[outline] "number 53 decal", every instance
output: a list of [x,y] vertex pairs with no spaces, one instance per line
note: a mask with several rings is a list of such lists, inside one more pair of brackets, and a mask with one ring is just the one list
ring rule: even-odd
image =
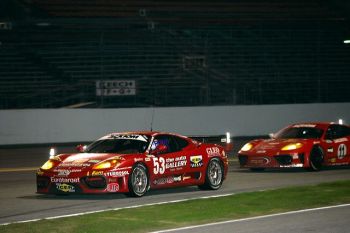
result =
[[153,158],[154,169],[153,170],[154,174],[164,174],[165,170],[165,159],[162,157],[158,157],[160,158]]

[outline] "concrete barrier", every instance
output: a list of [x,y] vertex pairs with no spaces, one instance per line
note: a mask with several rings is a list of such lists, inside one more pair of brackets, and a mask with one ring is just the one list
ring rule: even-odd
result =
[[234,136],[245,136],[264,135],[276,131],[286,125],[297,122],[320,121],[337,121],[340,117],[346,123],[350,123],[350,103],[329,103],[325,104],[308,104],[272,105],[225,106],[195,107],[138,108],[104,109],[40,109],[18,110],[0,110],[0,145],[42,143],[62,143],[67,142],[90,141],[111,132],[142,130],[150,130],[153,114],[153,130],[158,131],[175,132],[186,135],[201,135],[206,136],[223,134],[228,131]]

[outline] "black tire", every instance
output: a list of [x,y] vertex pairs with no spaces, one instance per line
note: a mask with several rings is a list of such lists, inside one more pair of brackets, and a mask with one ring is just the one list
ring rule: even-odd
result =
[[203,185],[199,185],[198,187],[203,190],[215,190],[219,189],[222,185],[222,184],[224,177],[224,169],[221,161],[217,158],[212,158],[209,162],[206,171],[205,178],[205,182]]
[[309,167],[306,169],[309,171],[318,171],[322,169],[322,167],[324,160],[324,152],[322,148],[318,146],[314,146],[316,147],[313,147],[310,153],[309,158]]
[[264,168],[251,168],[249,169],[253,172],[262,172],[266,169]]
[[139,163],[139,164],[134,165],[132,169],[130,176],[129,174],[128,185],[129,191],[128,196],[136,197],[140,197],[142,196],[148,191],[149,187],[149,178],[148,174],[147,169],[144,165]]

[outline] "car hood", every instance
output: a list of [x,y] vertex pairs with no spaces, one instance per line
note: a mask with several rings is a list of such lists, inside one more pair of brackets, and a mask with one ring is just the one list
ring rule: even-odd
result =
[[107,159],[116,158],[124,158],[127,156],[132,156],[130,155],[113,154],[109,153],[77,153],[73,154],[65,155],[59,157],[65,158],[58,164],[57,168],[60,169],[65,169],[69,168],[70,169],[75,168],[84,170],[90,168],[94,165]]
[[251,151],[251,152],[256,153],[276,153],[280,151],[285,146],[294,143],[301,143],[305,144],[307,140],[308,139],[266,139],[268,140],[263,140],[259,142],[256,146],[255,145]]

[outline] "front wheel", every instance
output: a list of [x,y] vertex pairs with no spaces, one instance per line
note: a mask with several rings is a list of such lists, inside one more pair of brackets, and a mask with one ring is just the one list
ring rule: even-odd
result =
[[218,158],[214,158],[209,161],[206,171],[205,181],[206,182],[202,185],[197,186],[201,189],[206,190],[216,190],[220,188],[222,184],[224,175],[224,170],[221,162]]
[[311,150],[309,158],[309,166],[307,169],[307,170],[312,171],[319,171],[322,167],[322,166],[324,159],[324,153],[322,149],[318,145]]
[[149,180],[146,167],[142,164],[138,164],[133,167],[133,168],[128,180],[129,193],[127,194],[130,196],[136,197],[140,197],[144,195],[147,192],[149,184]]

